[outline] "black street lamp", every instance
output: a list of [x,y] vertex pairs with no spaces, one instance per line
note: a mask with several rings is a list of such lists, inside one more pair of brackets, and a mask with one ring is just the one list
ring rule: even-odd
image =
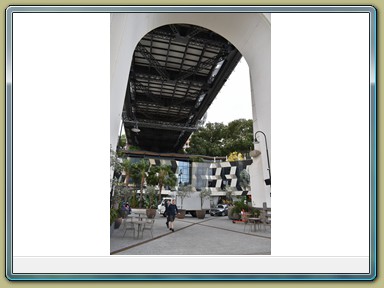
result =
[[257,134],[260,133],[264,136],[266,147],[267,161],[268,165],[269,179],[265,179],[265,184],[267,185],[271,185],[271,172],[269,159],[269,155],[267,143],[267,139],[265,133],[261,131],[257,131],[255,134],[254,142],[258,144],[259,143],[260,143],[257,138]]
[[182,173],[183,175],[182,169],[180,169],[179,178],[179,185],[180,187],[182,183],[181,179]]

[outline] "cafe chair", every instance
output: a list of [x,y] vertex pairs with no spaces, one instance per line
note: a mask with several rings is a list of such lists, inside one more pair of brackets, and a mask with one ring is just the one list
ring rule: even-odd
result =
[[241,215],[241,220],[244,224],[244,233],[247,226],[251,226],[247,224],[249,224],[249,218],[248,220],[249,214],[243,211],[243,213]]
[[123,239],[125,235],[128,230],[133,230],[133,238],[135,235],[135,226],[133,222],[132,221],[132,217],[131,219],[127,218],[123,220],[124,222],[124,227],[123,225],[125,232],[124,230]]
[[261,223],[259,224],[262,224],[265,232],[266,230],[267,232],[267,226],[271,226],[271,220],[268,216],[267,212],[263,212],[261,215]]
[[143,238],[143,234],[145,230],[149,231],[151,233],[152,239],[153,237],[153,228],[155,220],[156,219],[147,219],[147,220],[142,229],[141,234],[142,232],[142,236]]

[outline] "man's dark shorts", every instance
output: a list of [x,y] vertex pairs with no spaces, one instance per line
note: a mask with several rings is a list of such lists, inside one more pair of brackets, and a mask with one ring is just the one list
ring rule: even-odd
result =
[[167,218],[169,222],[173,222],[175,219],[175,215],[168,215],[168,218]]

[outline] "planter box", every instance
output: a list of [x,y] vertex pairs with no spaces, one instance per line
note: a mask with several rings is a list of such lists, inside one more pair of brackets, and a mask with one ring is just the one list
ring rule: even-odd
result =
[[178,209],[178,211],[179,213],[175,216],[179,219],[183,219],[185,218],[186,210],[182,209]]
[[196,210],[196,217],[199,219],[203,219],[205,218],[206,210]]
[[152,219],[156,217],[156,209],[152,208],[150,209],[146,209],[146,213],[147,217]]

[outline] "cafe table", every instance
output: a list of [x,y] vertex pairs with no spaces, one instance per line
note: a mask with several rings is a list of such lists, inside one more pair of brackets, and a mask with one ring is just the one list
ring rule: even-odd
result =
[[261,223],[261,218],[254,217],[250,217],[249,216],[248,221],[251,225],[252,223],[251,230],[252,231],[252,225],[254,229],[253,230],[254,231],[256,232],[256,229],[257,225]]

